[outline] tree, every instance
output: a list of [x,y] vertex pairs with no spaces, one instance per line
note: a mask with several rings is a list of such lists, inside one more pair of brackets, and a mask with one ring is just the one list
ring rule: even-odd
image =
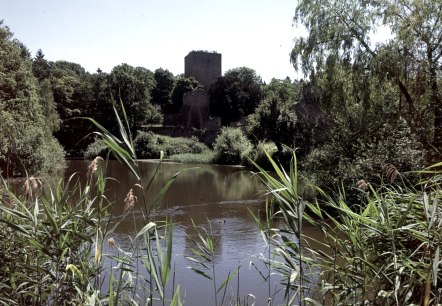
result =
[[49,119],[44,117],[39,92],[37,80],[32,73],[32,64],[29,52],[22,43],[15,39],[9,29],[0,22],[0,148],[0,172],[4,175],[24,175],[28,173],[44,172],[54,170],[63,160],[63,150],[53,136]]
[[249,134],[255,137],[259,140],[269,140],[274,141],[278,149],[278,152],[282,152],[283,144],[293,147],[295,139],[297,118],[295,110],[295,104],[300,101],[300,90],[297,84],[293,84],[290,80],[282,80],[272,79],[269,85],[265,86],[265,98],[261,101],[256,110],[249,118]]
[[52,90],[51,84],[49,79],[45,79],[40,81],[39,88],[40,97],[41,101],[43,116],[47,119],[46,120],[48,127],[51,132],[56,132],[60,130],[61,120],[56,107]]
[[113,114],[112,100],[111,91],[109,83],[109,74],[102,72],[98,72],[93,74],[92,73],[90,80],[92,93],[91,94],[91,99],[85,115],[91,118],[93,118],[103,126],[110,132],[115,133],[118,131],[118,127],[115,123],[115,117],[109,114]]
[[43,50],[39,49],[36,54],[32,62],[32,70],[34,75],[40,82],[44,80],[45,79],[49,78],[51,70],[52,62],[47,61],[44,57]]
[[[291,58],[296,67],[300,64],[304,72],[312,75],[327,71],[332,72],[335,65],[340,65],[351,68],[354,78],[354,93],[363,102],[368,101],[369,94],[364,83],[367,78],[375,77],[384,82],[388,82],[397,88],[396,110],[405,118],[414,132],[421,135],[421,141],[428,141],[438,150],[442,150],[442,104],[439,87],[440,70],[442,51],[442,8],[441,0],[431,1],[410,0],[406,1],[352,1],[348,0],[316,1],[303,0],[298,3],[294,21],[306,27],[309,33],[307,37],[296,38]],[[370,41],[372,34],[379,30],[381,25],[392,33],[392,38],[374,46]],[[432,123],[427,129],[427,121]],[[335,77],[329,74],[329,80]],[[427,130],[431,132],[422,133]]]
[[140,67],[135,68],[127,64],[122,64],[113,68],[109,76],[109,81],[112,94],[117,101],[121,99],[125,107],[132,132],[135,133],[141,125],[152,123],[160,123],[162,120],[162,116],[158,109],[151,104],[151,93],[155,85],[154,73],[144,68]]
[[243,131],[239,128],[226,127],[222,127],[216,139],[215,138],[214,149],[215,153],[214,160],[215,163],[226,164],[230,164],[235,165],[243,163],[248,156],[252,149],[252,145],[245,135]]
[[169,113],[178,113],[180,110],[183,104],[183,100],[184,94],[192,91],[200,87],[200,85],[198,81],[191,77],[188,77],[180,76],[176,79],[176,83],[172,93],[172,103],[171,107],[167,110],[164,112]]
[[228,125],[229,123],[237,121],[244,117],[253,113],[263,96],[262,81],[260,77],[256,74],[255,70],[245,67],[241,67],[227,71],[224,76],[217,79],[211,86],[209,90],[210,104],[210,111],[212,116],[221,117],[221,121],[223,125]]
[[84,150],[91,140],[85,138],[92,130],[92,125],[87,121],[80,118],[88,115],[87,110],[89,109],[92,98],[91,77],[80,64],[64,61],[58,61],[52,64],[50,76],[51,83],[54,100],[62,123],[59,131],[55,134],[69,155],[74,156],[81,156]]
[[172,93],[175,86],[175,78],[173,74],[166,69],[159,68],[154,71],[154,77],[156,84],[152,92],[152,103],[160,106],[163,112],[171,107],[172,103]]

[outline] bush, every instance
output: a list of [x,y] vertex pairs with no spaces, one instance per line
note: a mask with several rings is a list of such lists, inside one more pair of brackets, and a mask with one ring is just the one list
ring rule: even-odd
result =
[[264,153],[266,152],[272,157],[277,152],[277,148],[274,142],[270,141],[271,142],[260,142],[253,148],[249,154],[250,159],[247,164],[248,166],[252,166],[252,162],[251,164],[250,161],[257,164],[261,167],[265,169],[270,169],[272,168],[268,158],[266,154]]
[[137,136],[134,140],[135,151],[138,158],[159,158],[161,150],[160,145],[158,142],[158,136],[150,132],[139,132]]
[[108,149],[104,142],[98,139],[95,139],[95,141],[88,145],[88,146],[85,152],[84,151],[84,156],[86,159],[93,160],[95,157],[100,156],[104,159],[107,155],[109,150]]
[[203,164],[208,164],[212,163],[214,158],[214,154],[212,150],[208,150],[201,153],[186,153],[178,154],[170,156],[170,159],[173,161],[182,163]]
[[411,132],[403,120],[399,120],[394,128],[388,124],[378,131],[378,136],[369,142],[354,142],[355,154],[350,154],[343,147],[336,143],[330,143],[314,150],[307,156],[303,162],[303,170],[315,183],[321,187],[336,187],[343,184],[349,194],[353,194],[355,184],[358,180],[363,179],[369,182],[379,184],[383,181],[392,181],[387,175],[386,171],[390,164],[398,171],[402,173],[412,170],[420,169],[423,164],[422,146]]
[[205,144],[201,143],[195,138],[173,137],[158,135],[151,132],[140,132],[137,136],[134,141],[136,153],[138,158],[159,158],[161,150],[163,151],[166,157],[169,158],[174,155],[181,154],[199,154],[209,150]]
[[253,147],[251,143],[240,128],[223,127],[221,130],[215,141],[214,147],[215,153],[214,162],[222,164],[240,164],[245,163],[246,159],[249,155]]

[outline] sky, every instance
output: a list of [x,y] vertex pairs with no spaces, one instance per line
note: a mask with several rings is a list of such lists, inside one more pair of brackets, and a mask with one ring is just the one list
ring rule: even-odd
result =
[[215,51],[222,54],[222,65],[223,73],[230,69],[244,66],[254,69],[267,83],[274,77],[280,79],[288,77],[292,79],[301,78],[290,62],[290,54],[295,36],[299,34],[292,23],[296,5],[296,0],[216,0],[82,0],[0,0],[0,17],[15,35],[34,55],[38,49],[42,49],[46,59],[53,61],[64,60],[79,64],[92,73],[99,68],[108,73],[113,67],[123,63],[144,67],[153,71],[159,67],[167,69],[176,75],[184,73],[184,58],[191,50],[200,50]]

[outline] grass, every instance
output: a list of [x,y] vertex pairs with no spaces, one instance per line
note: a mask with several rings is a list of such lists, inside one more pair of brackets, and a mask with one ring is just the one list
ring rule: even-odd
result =
[[169,159],[175,162],[190,164],[209,164],[213,163],[214,153],[214,152],[210,150],[207,150],[201,153],[186,153],[171,155]]

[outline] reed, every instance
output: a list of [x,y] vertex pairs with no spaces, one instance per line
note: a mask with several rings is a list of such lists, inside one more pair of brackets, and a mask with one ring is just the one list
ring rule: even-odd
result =
[[[196,225],[192,219],[193,228],[195,232],[195,236],[189,236],[189,238],[192,242],[194,247],[190,249],[192,256],[185,256],[192,265],[188,267],[197,274],[212,282],[213,289],[214,305],[218,306],[218,294],[224,289],[222,300],[220,305],[223,305],[226,297],[226,292],[227,286],[231,280],[235,275],[239,275],[239,266],[235,272],[229,271],[229,272],[225,280],[218,287],[216,276],[215,251],[214,247],[212,229],[208,220],[208,230],[204,227]],[[239,285],[239,278],[238,280],[238,287]],[[239,301],[238,297],[236,301]]]
[[[171,271],[172,245],[172,223],[166,220],[164,226],[159,226],[156,220],[151,215],[158,205],[161,199],[176,178],[178,173],[169,180],[159,192],[152,203],[148,202],[146,196],[160,168],[163,155],[161,151],[160,162],[149,180],[145,180],[140,172],[135,147],[129,127],[124,105],[120,99],[120,107],[123,116],[121,120],[114,100],[114,110],[119,129],[119,136],[113,135],[97,122],[91,118],[87,118],[99,129],[95,134],[114,156],[118,160],[137,178],[138,182],[135,186],[141,190],[142,198],[135,197],[133,189],[129,190],[124,202],[124,211],[126,215],[133,207],[136,201],[143,201],[143,217],[145,225],[137,234],[133,241],[133,249],[124,252],[124,257],[110,257],[118,263],[119,278],[115,279],[114,274],[110,275],[109,293],[107,297],[112,305],[123,303],[141,301],[140,294],[144,294],[148,305],[152,304],[155,299],[159,299],[165,305],[167,298],[165,294],[165,288],[168,283]],[[139,261],[143,263],[144,268],[148,275],[147,279],[141,276]],[[170,299],[179,304],[179,287]],[[141,288],[148,288],[147,292],[140,293]],[[116,286],[116,291],[114,292],[114,281]],[[130,285],[123,285],[123,281]],[[134,282],[128,281],[134,279]]]
[[[388,164],[385,169],[388,183],[375,186],[361,180],[356,184],[362,195],[360,203],[348,203],[343,189],[332,195],[317,187],[311,186],[319,196],[317,200],[307,202],[300,197],[297,187],[298,175],[296,169],[296,156],[293,157],[288,173],[268,156],[276,175],[270,175],[257,165],[260,177],[280,209],[272,217],[282,216],[283,224],[277,230],[279,236],[274,241],[274,255],[280,258],[279,262],[272,261],[272,269],[285,276],[286,302],[288,306],[296,301],[300,304],[324,305],[360,305],[364,304],[383,305],[436,305],[441,303],[440,246],[442,232],[441,185],[442,172],[438,170],[442,163],[414,173],[423,178],[416,183],[415,187],[406,187],[393,183],[401,173],[393,166]],[[322,239],[316,240],[305,236],[302,231],[303,222],[318,228],[323,234]]]

